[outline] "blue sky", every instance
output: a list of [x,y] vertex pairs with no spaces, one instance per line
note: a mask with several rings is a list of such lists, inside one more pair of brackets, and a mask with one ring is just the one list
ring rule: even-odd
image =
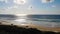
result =
[[0,14],[60,14],[60,0],[0,0]]

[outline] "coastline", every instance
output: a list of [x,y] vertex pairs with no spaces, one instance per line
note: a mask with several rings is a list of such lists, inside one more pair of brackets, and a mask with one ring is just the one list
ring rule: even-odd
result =
[[[18,25],[15,25],[15,26],[20,27],[27,28],[35,28],[42,31],[49,31],[56,32],[60,32],[60,27],[50,27],[52,28],[45,27],[40,25],[39,27],[39,25],[29,24],[22,24]],[[14,24],[9,23],[7,24],[2,24],[0,21],[0,25],[8,25],[6,26],[11,25],[13,25],[14,27]]]

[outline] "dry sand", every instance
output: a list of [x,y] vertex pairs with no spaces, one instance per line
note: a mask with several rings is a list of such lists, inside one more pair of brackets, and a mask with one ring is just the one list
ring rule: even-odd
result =
[[37,28],[39,30],[45,31],[49,31],[60,32],[60,27],[55,27],[47,28],[49,27],[40,26],[32,24],[26,24],[24,25],[20,25],[23,26],[30,26],[27,28],[31,28],[29,27],[33,28]]

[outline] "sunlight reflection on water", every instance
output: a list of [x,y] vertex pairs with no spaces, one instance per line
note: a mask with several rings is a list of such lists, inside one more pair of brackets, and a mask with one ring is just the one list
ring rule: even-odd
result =
[[17,19],[14,21],[21,22],[26,22],[26,19]]

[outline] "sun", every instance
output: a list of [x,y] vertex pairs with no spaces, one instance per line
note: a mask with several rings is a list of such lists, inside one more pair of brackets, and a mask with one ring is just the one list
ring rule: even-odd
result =
[[14,3],[19,4],[25,4],[26,2],[26,0],[14,0]]

